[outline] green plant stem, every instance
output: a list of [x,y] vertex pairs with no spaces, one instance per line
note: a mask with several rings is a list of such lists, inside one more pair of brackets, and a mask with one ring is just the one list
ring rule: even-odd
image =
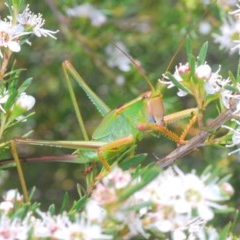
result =
[[11,141],[11,149],[13,156],[14,160],[16,164],[17,169],[20,181],[23,192],[24,197],[25,201],[25,202],[29,202],[29,195],[27,189],[25,180],[22,168],[18,155],[16,145],[14,141]]
[[2,136],[5,129],[6,118],[3,114],[3,117],[1,119],[0,134],[0,141],[2,138]]

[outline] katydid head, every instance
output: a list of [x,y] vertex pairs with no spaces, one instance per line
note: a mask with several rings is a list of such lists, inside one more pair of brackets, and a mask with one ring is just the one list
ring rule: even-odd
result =
[[158,125],[163,126],[165,125],[164,120],[164,107],[162,99],[162,96],[159,92],[158,94],[154,92],[149,91],[143,94],[144,99],[145,97],[147,112],[146,110],[149,119]]
[[159,90],[154,88],[151,82],[147,76],[144,71],[134,59],[128,54],[124,51],[116,44],[114,44],[116,48],[120,51],[131,61],[134,66],[139,72],[140,74],[145,80],[149,86],[151,90],[147,92],[142,95],[145,100],[146,100],[147,104],[146,103],[147,113],[149,119],[159,125],[164,126],[164,108],[162,100],[162,96]]

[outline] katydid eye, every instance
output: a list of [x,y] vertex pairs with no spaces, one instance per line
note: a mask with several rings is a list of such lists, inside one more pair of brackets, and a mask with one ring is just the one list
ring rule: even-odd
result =
[[149,116],[148,119],[149,122],[152,123],[156,123],[156,121],[154,117],[153,116]]

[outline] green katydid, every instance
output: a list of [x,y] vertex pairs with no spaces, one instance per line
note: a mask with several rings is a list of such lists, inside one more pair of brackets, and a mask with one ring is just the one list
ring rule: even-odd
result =
[[[35,145],[42,145],[77,149],[78,157],[72,161],[82,163],[100,161],[107,171],[110,171],[111,167],[109,161],[113,161],[126,155],[133,155],[135,149],[136,143],[144,137],[144,132],[149,131],[160,132],[179,144],[183,144],[185,141],[184,139],[187,133],[187,128],[180,137],[166,128],[164,124],[192,114],[195,114],[188,128],[193,124],[196,117],[197,108],[188,109],[180,112],[164,116],[164,109],[161,92],[153,87],[149,80],[145,77],[151,89],[133,100],[113,110],[111,110],[88,86],[68,60],[63,63],[63,69],[66,77],[69,90],[74,106],[84,137],[84,141],[46,141],[27,139],[16,139],[16,143],[25,143]],[[79,109],[76,103],[75,95],[70,82],[70,76],[75,79],[96,107],[103,117],[102,121],[93,133],[91,140],[88,138]]]
[[[106,170],[110,171],[112,163],[129,156],[133,155],[137,142],[141,140],[144,136],[144,132],[150,131],[164,134],[172,140],[180,144],[184,144],[186,135],[197,117],[197,108],[192,108],[165,116],[161,93],[159,89],[155,89],[145,76],[151,90],[140,95],[140,96],[116,109],[112,110],[91,90],[69,62],[65,61],[63,64],[63,69],[66,76],[67,83],[74,107],[84,138],[82,141],[50,141],[27,139],[16,139],[15,143],[19,144],[23,143],[35,145],[41,145],[77,149],[76,154],[73,158],[66,158],[66,162],[75,162],[84,163],[100,161]],[[84,125],[70,81],[70,76],[74,78],[90,99],[103,117],[103,119],[94,132],[91,138],[89,138]],[[166,123],[191,115],[193,116],[182,135],[178,136],[174,133],[168,130],[165,126]],[[15,145],[11,144],[15,161],[19,162],[15,149]],[[177,53],[184,41],[182,41],[178,49],[172,59],[174,59]],[[21,164],[17,165],[21,168]]]

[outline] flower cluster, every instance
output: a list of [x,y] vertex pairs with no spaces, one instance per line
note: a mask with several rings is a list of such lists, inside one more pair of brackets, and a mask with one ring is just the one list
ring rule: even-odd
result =
[[[107,46],[105,49],[105,50],[107,57],[107,65],[112,68],[116,67],[120,70],[124,72],[126,72],[130,71],[131,67],[131,61],[128,57],[123,54],[123,52],[128,53],[128,49],[126,47],[122,42],[119,41],[115,43],[116,47],[112,44],[107,45]],[[121,52],[118,48],[122,49],[122,51]]]
[[19,214],[13,218],[10,217],[21,208],[24,212],[24,204],[22,200],[24,198],[15,190],[9,190],[0,205],[0,239],[17,239],[21,240],[30,239],[62,239],[66,240],[79,239],[87,239],[91,240],[98,239],[113,239],[111,235],[103,234],[100,222],[102,213],[97,210],[102,210],[93,201],[89,201],[86,206],[86,210],[81,214],[75,216],[74,221],[68,216],[66,212],[57,215],[53,215],[48,212],[43,212],[38,208],[33,211],[28,209],[27,215],[22,216]]
[[137,192],[119,205],[119,198],[124,190],[140,181],[141,177],[133,180],[129,172],[123,172],[120,168],[116,168],[97,185],[92,197],[106,210],[106,216],[114,221],[119,232],[124,231],[124,239],[128,239],[135,236],[149,237],[149,232],[158,232],[162,234],[172,233],[173,239],[186,239],[191,235],[193,239],[198,239],[197,237],[205,231],[205,224],[214,217],[213,209],[224,209],[227,207],[219,203],[227,200],[233,194],[233,190],[230,184],[225,182],[223,183],[216,178],[212,179],[209,173],[199,177],[193,172],[185,174],[176,167],[167,170],[144,188]]
[[220,29],[220,33],[213,33],[213,35],[214,41],[220,45],[220,49],[227,50],[228,50],[230,54],[231,54],[237,51],[239,52],[240,46],[239,35],[240,37],[240,19],[239,15],[240,11],[240,7],[239,5],[235,3],[238,9],[230,12],[228,16],[224,19],[222,25],[218,28]]
[[30,11],[28,4],[23,12],[19,13],[15,16],[9,16],[3,20],[0,20],[0,56],[3,58],[4,49],[8,49],[13,52],[19,52],[21,49],[21,45],[25,42],[30,44],[29,40],[24,37],[33,34],[38,37],[50,37],[55,38],[54,34],[55,34],[59,31],[53,31],[42,28],[46,20],[42,19],[41,13],[36,15]]
[[[234,109],[235,109],[232,113],[232,119],[235,124],[235,127],[223,126],[226,129],[228,129],[230,134],[232,134],[232,138],[231,143],[227,144],[226,147],[232,147],[240,145],[240,122],[235,120],[234,118],[239,119],[240,115],[240,84],[233,79],[229,78],[224,78],[220,73],[221,66],[214,72],[211,67],[208,63],[200,64],[196,61],[193,72],[191,69],[189,63],[179,65],[175,67],[175,71],[173,75],[164,75],[165,79],[158,80],[159,82],[167,86],[167,88],[177,87],[178,91],[177,95],[181,97],[185,96],[189,94],[193,96],[198,104],[198,109],[202,109],[206,110],[207,107],[211,101],[219,101],[221,105],[224,109],[230,109],[234,104]],[[231,152],[228,154],[232,154],[240,151],[239,147],[238,149]]]
[[85,4],[74,6],[76,7],[71,8],[67,8],[66,11],[67,15],[71,17],[82,17],[90,19],[92,25],[96,27],[99,27],[103,25],[107,21],[107,17],[99,10],[92,5],[88,3],[85,3]]
[[[128,197],[122,197],[122,193],[128,189],[143,181],[140,176],[133,178],[129,171],[125,172],[116,166],[111,173],[103,178],[97,185],[91,198],[87,202],[83,211],[76,214],[71,219],[66,212],[56,215],[41,211],[38,207],[33,210],[28,209],[28,213],[23,216],[19,215],[21,207],[24,208],[24,204],[22,198],[16,190],[9,190],[0,204],[0,238],[4,240],[7,235],[11,239],[41,239],[45,238],[58,239],[113,239],[117,236],[123,239],[129,239],[138,236],[142,238],[147,239],[151,234],[161,236],[171,233],[174,240],[195,239],[206,239],[199,236],[208,236],[212,239],[217,239],[218,234],[214,231],[206,227],[206,223],[214,217],[213,209],[226,209],[226,206],[219,204],[223,201],[228,200],[233,193],[233,189],[229,183],[223,182],[216,178],[212,178],[209,173],[199,177],[194,172],[185,174],[176,167],[168,169],[143,188]],[[15,212],[18,213],[18,217],[11,219]]]
[[165,79],[160,79],[159,82],[163,84],[167,85],[167,88],[178,87],[178,91],[177,96],[183,97],[189,94],[193,95],[197,101],[207,102],[208,98],[212,100],[212,95],[221,96],[222,104],[227,108],[229,108],[229,105],[232,98],[236,98],[236,95],[232,92],[226,89],[226,86],[232,85],[230,78],[225,78],[219,73],[221,68],[219,67],[217,71],[214,72],[210,66],[206,63],[202,64],[197,64],[194,66],[195,70],[193,74],[188,62],[185,64],[181,64],[175,67],[175,71],[171,78],[168,76],[164,75]]
[[[107,61],[107,65],[111,68],[117,68],[121,71],[123,72],[127,72],[131,70],[131,62],[130,57],[127,57],[124,53],[128,54],[128,50],[124,43],[120,41],[118,41],[114,44],[108,44],[105,48],[105,52]],[[117,76],[115,80],[117,85],[123,85],[125,82],[125,77],[121,74]]]

